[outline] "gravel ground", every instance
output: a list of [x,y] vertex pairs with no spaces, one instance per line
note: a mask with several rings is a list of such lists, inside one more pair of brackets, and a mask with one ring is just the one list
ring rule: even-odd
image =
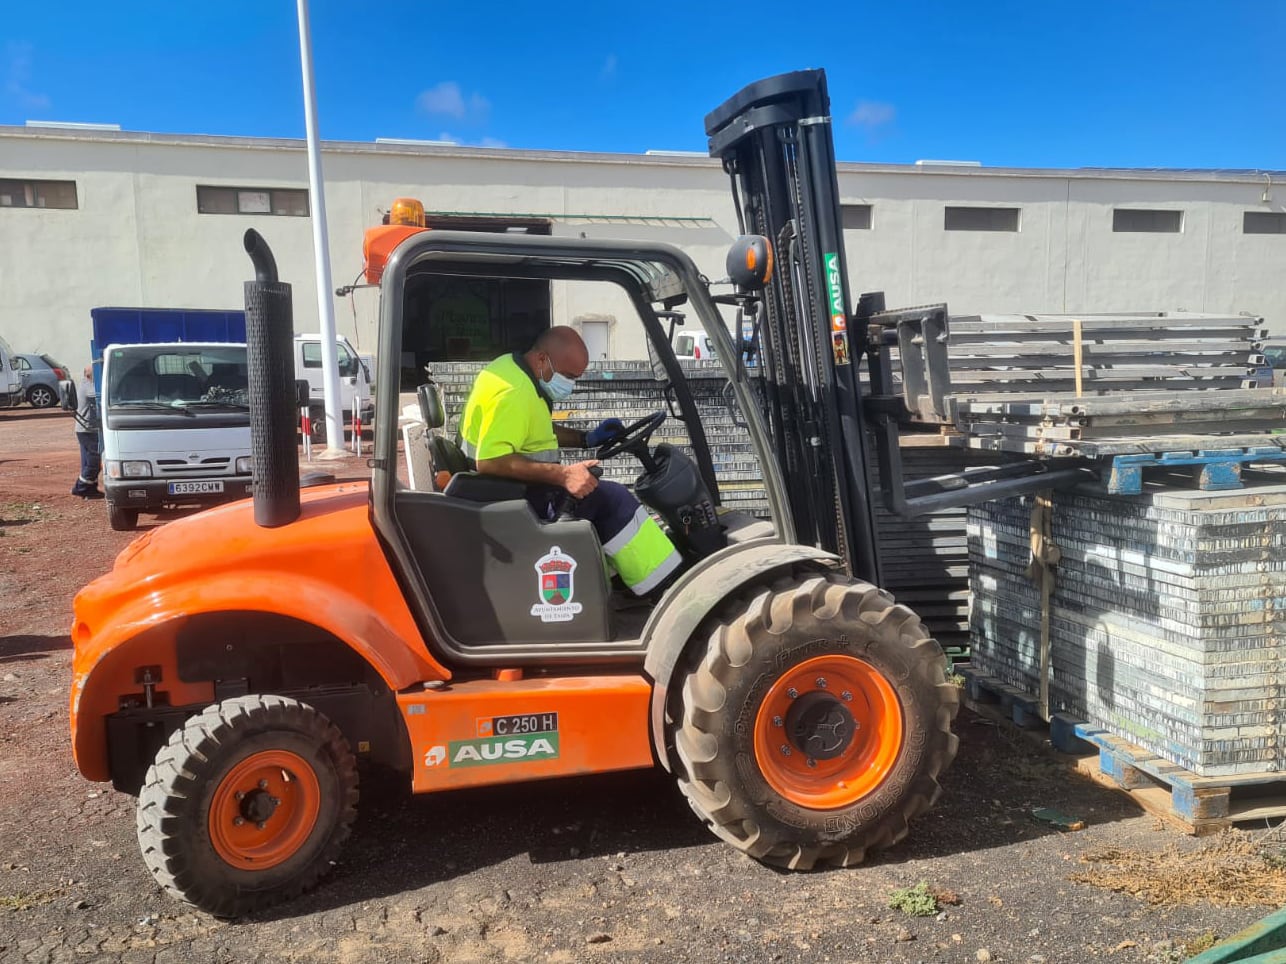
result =
[[[917,822],[909,839],[861,868],[800,874],[781,873],[758,865],[711,837],[694,817],[661,770],[414,797],[388,774],[364,773],[359,823],[339,865],[318,890],[286,906],[234,924],[216,920],[167,898],[156,888],[137,854],[131,798],[80,778],[71,760],[67,734],[70,603],[76,589],[103,571],[131,536],[109,531],[104,507],[69,495],[78,457],[70,420],[62,413],[17,409],[0,415],[0,961],[635,961],[1037,962],[1179,961],[1186,943],[1234,932],[1267,912],[1256,907],[1153,907],[1136,898],[1069,881],[1083,853],[1110,848],[1147,851],[1203,846],[1143,815],[1123,796],[1078,778],[1055,755],[963,710],[957,725],[962,745],[937,808]],[[891,891],[921,882],[959,899],[935,916],[910,917],[887,906]],[[1083,831],[1063,834],[1029,817],[1032,807],[1054,806],[1087,822]]]

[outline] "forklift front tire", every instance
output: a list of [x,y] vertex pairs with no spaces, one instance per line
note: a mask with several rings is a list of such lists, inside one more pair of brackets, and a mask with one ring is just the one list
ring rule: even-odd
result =
[[908,821],[928,809],[941,793],[938,778],[955,756],[957,741],[950,728],[960,702],[957,688],[947,681],[945,656],[915,615],[873,586],[839,575],[822,575],[797,584],[788,579],[728,606],[683,681],[675,740],[680,786],[695,811],[718,837],[765,863],[806,871],[819,863],[840,866],[859,864],[868,852],[890,846],[908,834]]
[[271,695],[250,695],[213,704],[174,733],[149,769],[138,802],[136,825],[142,855],[157,882],[173,896],[219,917],[235,917],[298,895],[313,886],[331,868],[351,829],[358,797],[356,762],[347,742],[336,727],[316,709],[292,699]]

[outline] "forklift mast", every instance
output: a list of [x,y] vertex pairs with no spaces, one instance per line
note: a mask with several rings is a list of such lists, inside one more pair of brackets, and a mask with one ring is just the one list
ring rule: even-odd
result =
[[761,370],[759,399],[771,441],[780,460],[798,540],[838,554],[855,577],[881,584],[874,511],[867,473],[867,443],[857,362],[866,350],[862,329],[849,330],[849,294],[828,92],[823,70],[806,70],[776,76],[748,85],[705,117],[710,155],[720,158],[731,179],[741,233],[764,235],[773,243],[777,264],[760,301],[748,303],[754,348]]

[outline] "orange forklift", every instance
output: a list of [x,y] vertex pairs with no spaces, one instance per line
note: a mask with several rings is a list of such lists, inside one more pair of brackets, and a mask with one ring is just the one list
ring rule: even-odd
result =
[[[295,436],[289,292],[262,237],[246,232],[257,280],[246,284],[255,483],[254,498],[171,523],[139,538],[75,598],[72,740],[80,772],[138,796],[137,832],[145,863],[168,893],[216,915],[234,916],[301,893],[329,871],[349,833],[358,802],[359,760],[400,770],[415,793],[659,766],[672,773],[696,814],[721,839],[763,862],[794,869],[853,864],[900,839],[940,794],[938,780],[957,750],[951,726],[959,702],[941,650],[914,613],[882,591],[866,465],[869,432],[880,447],[882,484],[888,504],[910,513],[1059,485],[1058,472],[1008,470],[1001,475],[902,483],[895,423],[916,400],[894,393],[887,356],[896,339],[925,343],[919,381],[909,346],[901,362],[916,386],[937,373],[945,340],[921,337],[939,310],[882,314],[875,295],[850,312],[825,74],[804,70],[751,84],[706,117],[711,150],[729,173],[743,232],[728,256],[729,279],[712,285],[682,251],[662,243],[423,229],[414,213],[367,236],[367,278],[380,285],[379,386],[396,386],[403,351],[434,322],[424,294],[445,279],[607,282],[637,309],[667,408],[634,422],[596,452],[599,459],[634,457],[643,467],[634,489],[686,558],[684,573],[648,609],[619,610],[593,527],[568,515],[538,520],[518,483],[477,474],[447,437],[433,433],[429,481],[409,484],[398,475],[398,393],[379,392],[371,481],[300,488]],[[710,443],[664,324],[683,305],[712,340],[763,477],[768,519],[724,505]],[[446,422],[439,395],[426,385],[419,395],[430,428]],[[687,445],[650,442],[666,418],[684,423]],[[748,343],[734,347],[719,306],[738,312]],[[856,370],[869,360],[872,390],[864,395]],[[551,572],[560,591],[541,591]]]

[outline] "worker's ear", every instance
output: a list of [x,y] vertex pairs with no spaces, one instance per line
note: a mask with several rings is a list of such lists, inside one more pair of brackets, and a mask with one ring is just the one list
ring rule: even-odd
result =
[[731,247],[727,256],[726,265],[730,280],[739,289],[745,291],[757,291],[762,290],[771,277],[774,263],[773,251],[769,238],[759,235],[743,235],[738,237]]

